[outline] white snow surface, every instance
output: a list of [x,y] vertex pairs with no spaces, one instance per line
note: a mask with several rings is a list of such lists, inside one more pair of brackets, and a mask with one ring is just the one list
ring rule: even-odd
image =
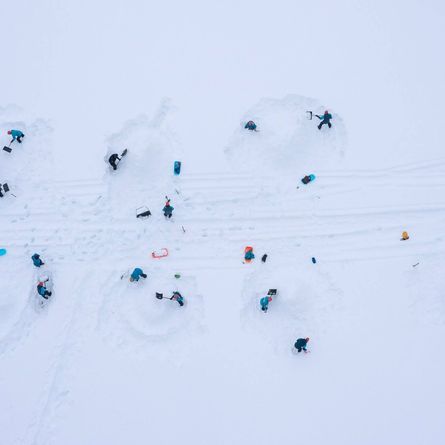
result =
[[[12,144],[12,154],[1,150],[0,181],[12,189],[0,202],[0,246],[9,252],[0,258],[0,445],[57,445],[186,444],[433,445],[445,442],[444,401],[445,276],[443,272],[445,207],[445,164],[441,109],[445,99],[443,50],[445,7],[440,1],[237,2],[169,1],[26,2],[21,0],[2,5],[2,13],[11,22],[3,37],[6,64],[1,73],[0,143],[7,146],[11,127],[24,131],[24,144]],[[321,113],[327,108],[333,115],[333,128],[317,130],[318,119],[308,120],[306,110]],[[37,280],[44,275],[51,277],[53,294],[45,305],[36,294]],[[266,314],[260,311],[259,300],[271,288],[279,289]],[[126,148],[128,153],[115,173],[104,160]],[[291,348],[298,337],[310,337],[309,354],[297,354]],[[186,306],[154,298],[157,291],[169,298],[173,291],[182,292]],[[165,220],[161,211],[167,195],[175,209],[171,220]],[[127,275],[138,266],[149,276],[135,283]],[[243,264],[244,247],[253,245],[256,258],[249,264]],[[38,271],[29,258],[37,251],[46,264]],[[153,212],[148,219],[135,218],[140,206]],[[245,121],[255,120],[259,132],[244,130]],[[173,176],[173,161],[182,160],[182,174]],[[155,259],[150,253],[168,248],[169,256]],[[299,180],[309,173],[317,178],[306,186]],[[405,229],[411,239],[399,241]]]

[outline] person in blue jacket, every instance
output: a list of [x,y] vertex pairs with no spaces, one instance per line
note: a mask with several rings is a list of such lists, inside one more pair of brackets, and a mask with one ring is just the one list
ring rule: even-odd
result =
[[255,256],[252,250],[247,250],[245,253],[245,260],[251,260],[255,258]]
[[297,350],[299,354],[300,353],[302,349],[305,353],[309,352],[307,350],[307,343],[309,342],[309,338],[300,338],[295,342],[294,346]]
[[256,131],[257,127],[257,125],[252,121],[248,121],[245,126],[244,128],[249,130],[252,131]]
[[177,291],[175,291],[170,299],[170,300],[175,301],[177,301],[180,306],[182,307],[184,304],[184,299],[181,294]]
[[48,291],[45,284],[48,280],[44,280],[46,281],[39,281],[37,287],[37,293],[45,299],[49,299],[47,298],[52,295],[52,292]]
[[145,279],[147,278],[147,276],[143,271],[143,270],[139,268],[135,268],[130,277],[130,282],[137,281],[135,282],[139,281],[140,277],[141,277]]
[[39,254],[35,253],[31,258],[35,267],[40,267],[45,264],[41,259]]
[[12,136],[12,138],[11,143],[16,140],[20,143],[22,143],[22,141],[21,139],[25,136],[23,132],[19,130],[10,130],[9,129],[8,134]]
[[267,312],[269,303],[272,301],[272,297],[268,295],[260,299],[261,310],[266,313]]
[[172,214],[174,209],[175,208],[170,205],[170,199],[168,199],[163,209],[163,212],[166,219],[168,218],[169,220],[172,216]]
[[327,109],[322,116],[318,115],[316,115],[321,121],[319,125],[318,124],[318,129],[321,130],[322,126],[326,124],[327,124],[330,129],[332,126],[331,122],[332,116]]

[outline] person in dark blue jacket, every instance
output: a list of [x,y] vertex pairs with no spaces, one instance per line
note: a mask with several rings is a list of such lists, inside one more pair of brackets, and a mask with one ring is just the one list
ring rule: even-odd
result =
[[300,338],[295,342],[294,346],[297,350],[299,354],[300,353],[302,349],[305,353],[309,352],[307,350],[307,343],[309,342],[309,338]]
[[174,209],[175,208],[170,205],[170,199],[168,199],[163,209],[163,212],[166,219],[168,218],[169,220],[172,216],[172,214]]
[[35,267],[40,267],[45,264],[41,259],[39,254],[35,253],[31,258]]
[[332,126],[331,122],[332,116],[327,109],[322,116],[318,115],[316,115],[321,121],[319,125],[318,124],[318,129],[321,130],[322,126],[326,124],[327,124],[330,129]]
[[244,128],[249,130],[252,131],[256,131],[257,127],[257,125],[252,121],[248,121],[245,126]]
[[48,280],[44,280],[46,281],[42,281],[38,282],[37,289],[38,294],[44,298],[44,299],[48,299],[48,297],[52,295],[52,292],[48,291],[45,284]]
[[181,294],[177,291],[175,291],[170,299],[170,300],[175,301],[177,301],[180,306],[182,307],[184,304],[184,299]]
[[139,268],[135,268],[130,277],[130,282],[137,281],[135,282],[139,281],[140,277],[141,277],[145,279],[147,278],[147,276],[143,271],[143,270]]
[[266,313],[267,312],[269,303],[272,301],[272,297],[268,295],[260,299],[261,310]]
[[11,143],[16,140],[20,143],[23,141],[21,139],[25,136],[23,132],[19,130],[10,130],[9,129],[8,134],[12,136],[12,138]]

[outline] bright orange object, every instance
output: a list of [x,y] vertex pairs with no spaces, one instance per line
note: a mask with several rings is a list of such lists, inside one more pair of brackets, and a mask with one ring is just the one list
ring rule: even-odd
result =
[[402,234],[402,239],[400,240],[408,240],[409,238],[409,236],[407,232],[405,230]]

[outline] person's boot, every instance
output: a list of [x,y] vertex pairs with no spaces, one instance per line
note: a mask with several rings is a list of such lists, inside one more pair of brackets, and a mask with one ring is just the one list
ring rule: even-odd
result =
[[321,130],[323,124],[321,122],[318,126],[318,129]]

